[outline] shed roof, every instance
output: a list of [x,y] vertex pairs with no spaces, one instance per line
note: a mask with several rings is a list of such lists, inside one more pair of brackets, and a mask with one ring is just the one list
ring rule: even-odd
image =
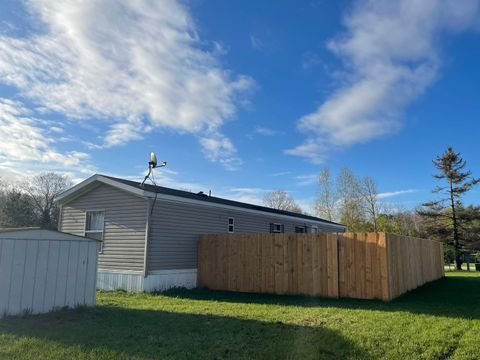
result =
[[65,233],[58,231],[45,229],[35,228],[0,228],[0,240],[45,240],[68,241],[91,241],[98,242],[102,240],[99,240]]

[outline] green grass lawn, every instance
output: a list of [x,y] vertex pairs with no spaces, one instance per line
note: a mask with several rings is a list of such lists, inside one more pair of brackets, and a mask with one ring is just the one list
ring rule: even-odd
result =
[[128,294],[121,292],[98,292],[98,307],[22,318],[9,318],[0,320],[0,359],[7,359],[238,359],[385,359],[480,359],[480,275],[450,272],[446,278],[427,285],[392,302],[324,299],[292,296],[276,296],[240,294],[199,290],[175,290],[160,295]]

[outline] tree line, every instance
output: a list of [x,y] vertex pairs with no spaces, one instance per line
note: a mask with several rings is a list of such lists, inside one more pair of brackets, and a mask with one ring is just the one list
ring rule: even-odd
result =
[[[328,168],[323,168],[317,177],[317,189],[313,206],[314,215],[324,219],[346,225],[348,231],[358,232],[367,231],[380,231],[412,236],[417,236],[420,232],[419,224],[420,220],[416,212],[403,209],[400,205],[381,202],[377,184],[373,178],[368,176],[360,178],[349,168],[343,167],[337,176],[333,176]],[[284,190],[278,189],[266,194],[264,198],[264,205],[278,209],[300,213],[304,212],[293,197]]]
[[59,214],[59,208],[56,201],[58,195],[72,186],[72,182],[68,176],[63,175],[52,172],[46,172],[22,181],[8,184],[4,181],[0,181],[0,227],[6,228],[29,227],[38,227],[50,229],[57,229]]
[[[414,209],[406,210],[401,206],[381,201],[381,197],[376,181],[371,177],[359,177],[347,167],[342,168],[337,176],[333,176],[328,168],[324,168],[317,177],[317,191],[313,205],[315,216],[346,225],[347,229],[354,232],[376,231],[434,239],[445,243],[445,257],[448,262],[454,262],[459,270],[468,255],[479,251],[480,247],[480,206],[465,205],[463,199],[466,194],[479,183],[480,179],[474,178],[471,172],[466,169],[466,161],[461,158],[460,154],[449,148],[433,160],[433,165],[437,172],[432,177],[440,183],[432,190],[437,199],[420,204]],[[276,190],[264,196],[264,204],[278,209],[297,212],[302,211],[292,196],[283,190]]]

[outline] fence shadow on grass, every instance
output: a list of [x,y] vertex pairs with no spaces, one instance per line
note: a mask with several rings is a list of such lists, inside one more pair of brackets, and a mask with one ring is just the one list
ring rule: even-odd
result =
[[402,311],[419,314],[425,314],[458,318],[475,319],[480,319],[480,309],[478,305],[480,301],[480,277],[472,277],[451,276],[426,284],[390,302],[385,302],[378,300],[363,300],[343,298],[342,299],[320,298],[304,296],[239,293],[201,289],[188,290],[184,289],[175,289],[161,293],[162,295],[197,300],[211,300],[238,303],[267,304],[277,304],[282,306],[325,307],[379,311]]
[[[46,355],[50,358],[110,358],[114,359],[136,357],[143,359],[171,358],[178,359],[224,359],[228,358],[289,359],[311,358],[320,359],[355,358],[368,359],[369,355],[357,348],[335,331],[321,327],[309,327],[289,325],[281,323],[270,323],[227,317],[190,314],[101,306],[96,308],[59,312],[43,315],[0,320],[0,336],[0,346],[5,348],[0,353],[13,357],[20,355],[25,358],[41,358]],[[19,353],[11,354],[5,352],[10,347],[4,342],[11,338],[8,334],[21,339],[22,345]]]

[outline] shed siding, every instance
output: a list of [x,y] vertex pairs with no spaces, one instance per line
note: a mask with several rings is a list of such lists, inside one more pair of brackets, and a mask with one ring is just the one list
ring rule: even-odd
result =
[[[279,223],[284,224],[284,232],[295,232],[295,226],[311,225],[318,226],[318,231],[336,231],[330,226],[323,226],[305,219],[290,220],[270,214],[256,214],[245,211],[222,208],[212,206],[162,200],[157,200],[150,222],[150,231],[148,249],[148,268],[149,272],[153,271],[175,269],[193,269],[197,267],[197,246],[199,235],[204,234],[228,233],[228,218],[233,216],[235,224],[235,233],[261,233],[270,232],[270,223]],[[337,231],[344,231],[339,226]]]
[[[73,307],[80,305],[95,305],[95,289],[97,256],[99,244],[95,241],[83,240],[53,240],[43,239],[39,240],[9,239],[3,239],[0,235],[0,318],[3,314],[16,315],[30,312],[34,314],[43,313],[66,306]],[[81,272],[77,268],[68,267],[69,263],[81,266]],[[73,287],[75,291],[68,291]]]
[[125,270],[142,272],[144,268],[144,257],[146,220],[148,201],[144,199],[108,185],[103,184],[97,187],[62,206],[62,215],[58,230],[77,235],[84,236],[85,220],[85,211],[98,209],[105,211],[105,219],[103,253],[99,255],[98,266],[100,270]]

